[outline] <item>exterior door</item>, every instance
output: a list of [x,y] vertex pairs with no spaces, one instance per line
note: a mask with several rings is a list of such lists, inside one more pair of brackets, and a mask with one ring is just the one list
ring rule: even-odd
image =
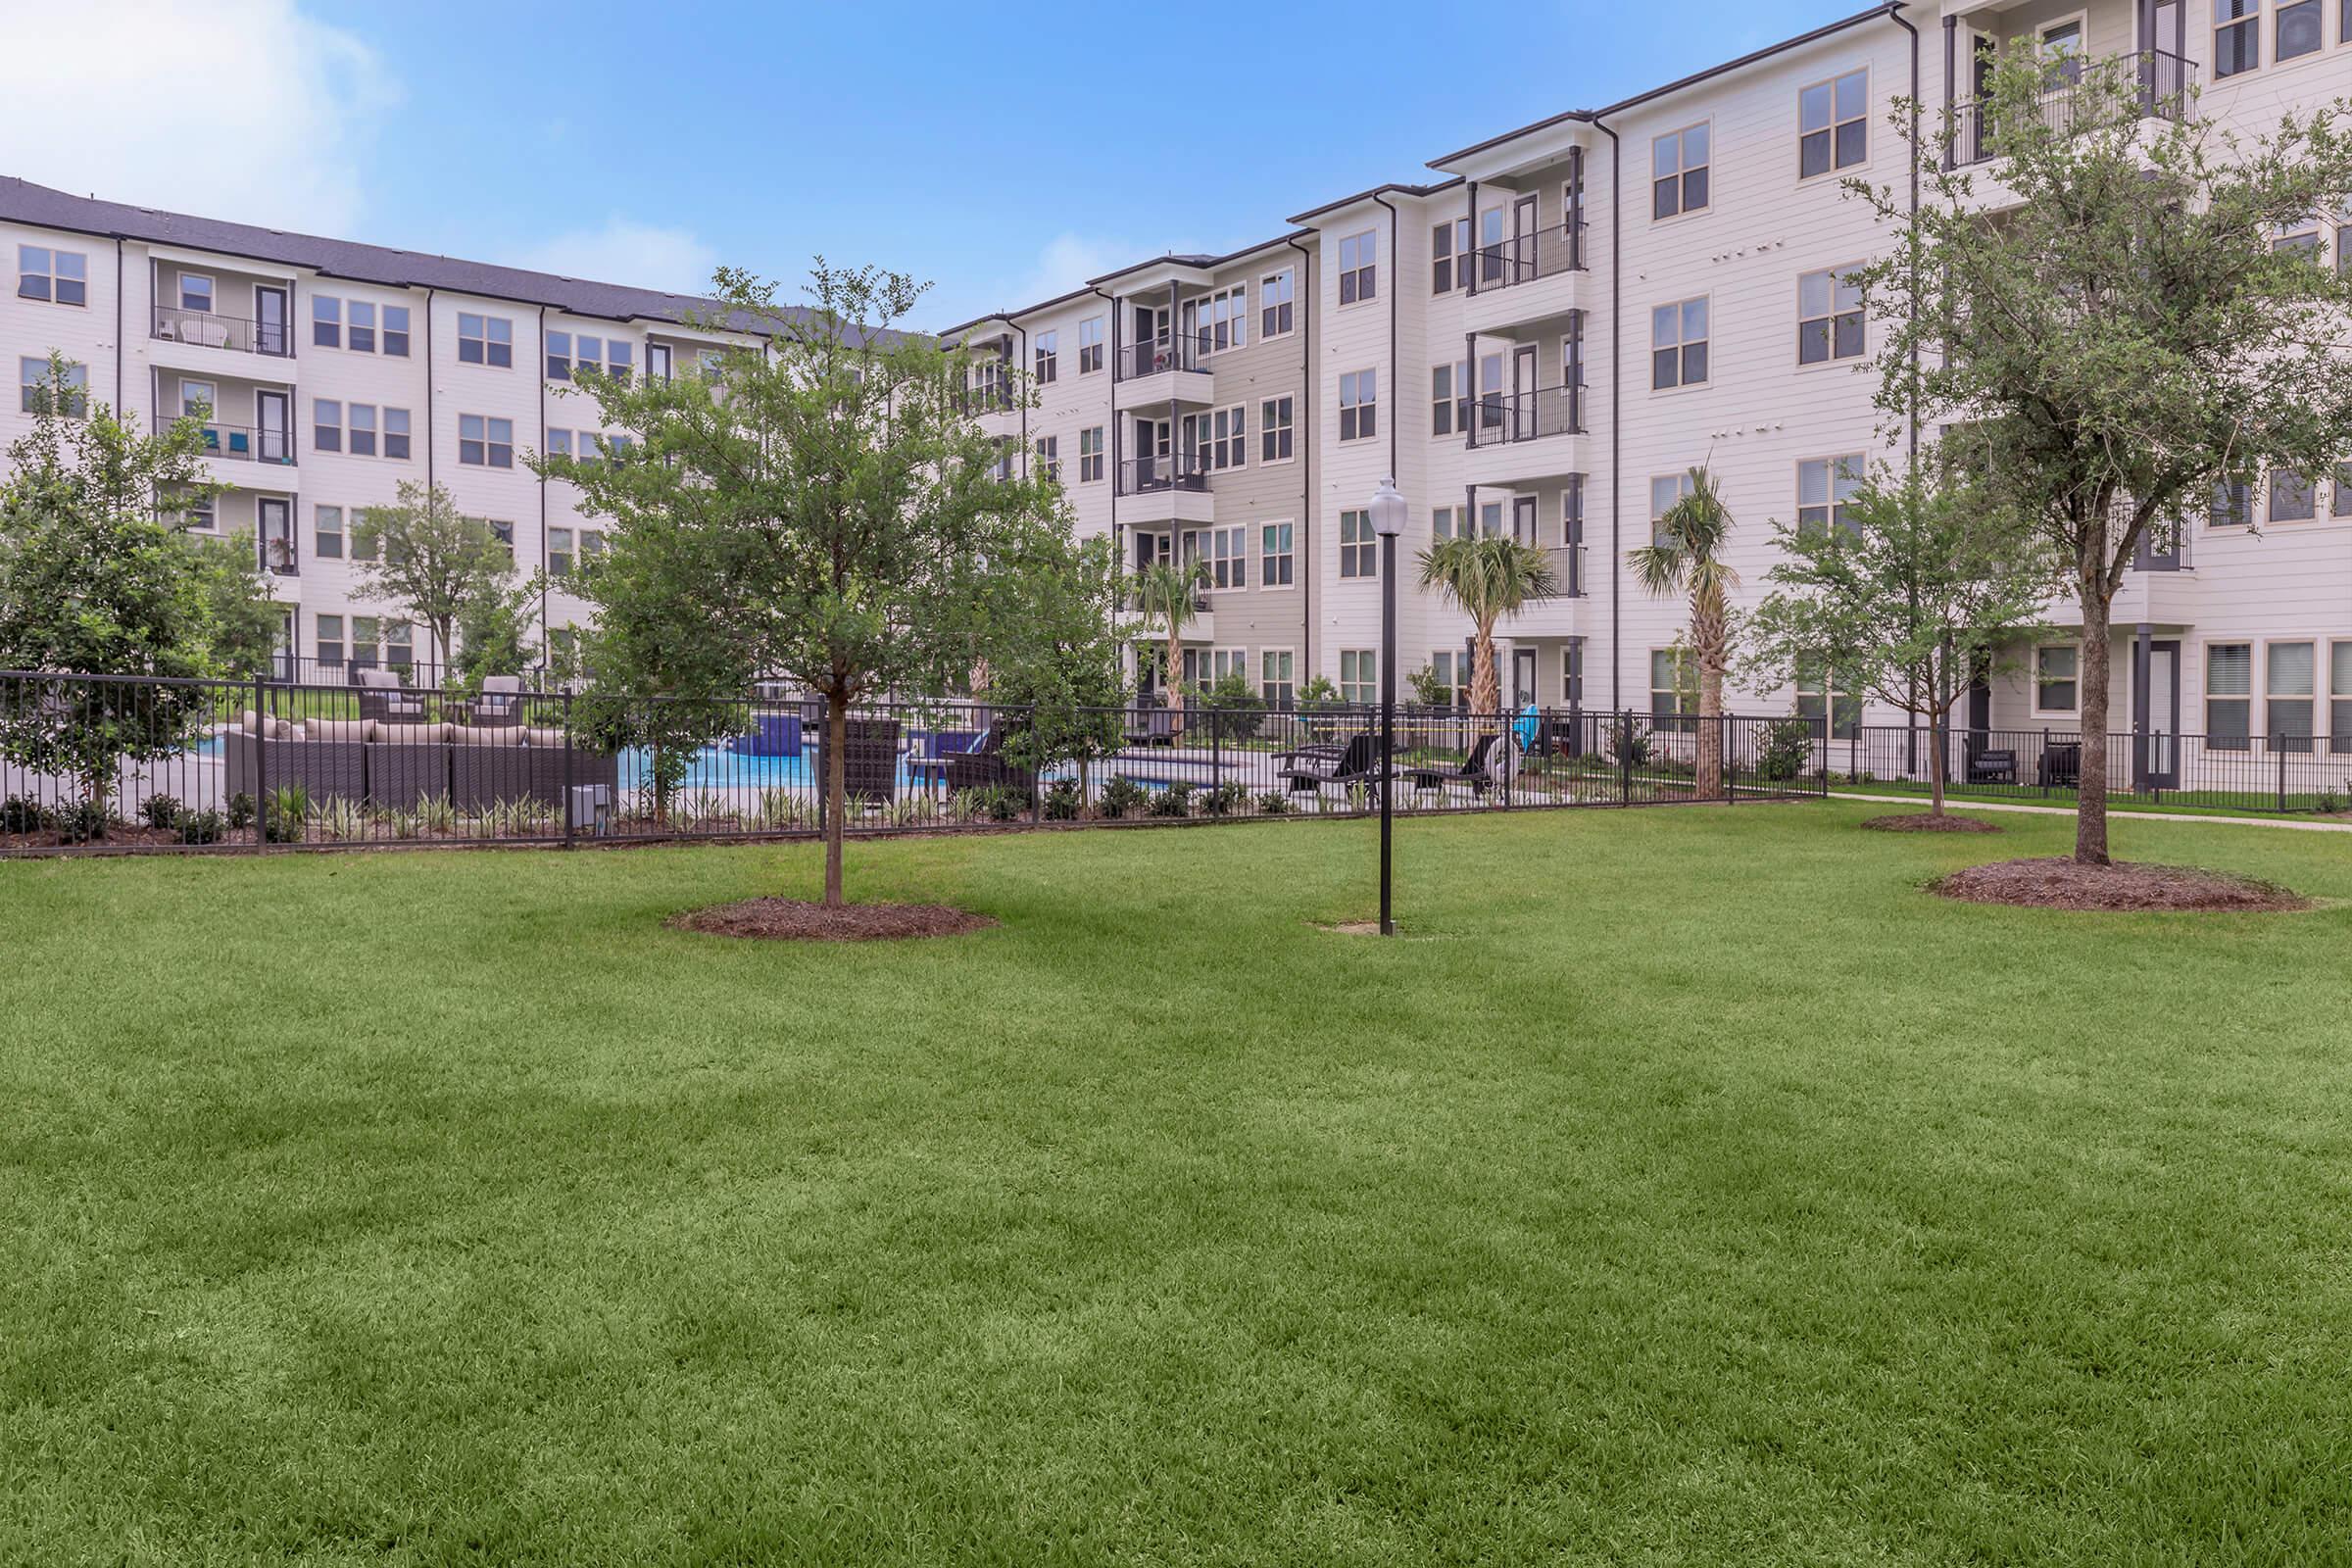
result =
[[1537,650],[1531,647],[1514,647],[1512,654],[1512,679],[1511,708],[1515,711],[1536,700]]
[[257,429],[256,442],[258,462],[283,464],[291,463],[290,399],[283,391],[257,391],[255,401]]
[[1514,281],[1524,281],[1534,278],[1537,270],[1538,197],[1531,193],[1518,197],[1513,206],[1513,247],[1516,265]]
[[279,574],[291,575],[298,569],[292,530],[291,503],[282,497],[259,497],[256,502],[258,530],[264,569]]
[[2179,772],[2180,696],[2180,641],[2171,639],[2150,642],[2144,691],[2135,702],[2135,718],[2144,724],[2146,743],[2133,772],[2147,787],[2164,789],[2177,788]]
[[1531,440],[1536,432],[1538,352],[1535,344],[1523,344],[1514,348],[1512,379],[1514,398],[1513,440]]
[[1514,540],[1531,547],[1538,543],[1537,533],[1538,529],[1537,519],[1538,502],[1535,496],[1516,496],[1512,504],[1512,528]]
[[288,292],[282,287],[257,285],[255,291],[255,353],[283,357],[292,353],[288,324]]

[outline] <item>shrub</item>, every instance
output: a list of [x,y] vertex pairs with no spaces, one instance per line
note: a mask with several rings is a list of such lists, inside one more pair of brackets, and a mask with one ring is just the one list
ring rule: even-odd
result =
[[306,787],[297,784],[284,786],[271,791],[264,813],[263,834],[265,842],[292,843],[302,841],[310,808],[310,803]]
[[26,796],[13,795],[0,802],[0,832],[15,833],[37,833],[49,828],[53,821],[50,813],[37,800]]
[[111,813],[105,806],[91,802],[81,802],[57,812],[57,821],[63,842],[70,844],[92,842],[105,839],[112,821]]
[[1238,781],[1228,780],[1203,793],[1201,797],[1201,808],[1204,814],[1213,817],[1226,817],[1239,811],[1248,804],[1249,796],[1245,786]]
[[2345,810],[2345,798],[2332,789],[2321,791],[2317,799],[2314,809],[2321,814],[2334,814]]
[[1059,821],[1076,820],[1081,813],[1083,799],[1078,783],[1073,779],[1063,779],[1054,782],[1046,792],[1043,799],[1043,814],[1047,819]]
[[1107,819],[1120,819],[1137,810],[1143,804],[1149,792],[1134,780],[1124,776],[1114,776],[1105,783],[1098,797],[1098,808],[1101,815]]
[[1260,814],[1277,815],[1289,814],[1292,809],[1291,800],[1286,791],[1268,791],[1259,795],[1256,800],[1256,808]]
[[186,808],[176,798],[167,794],[157,794],[147,798],[140,809],[149,826],[159,829],[168,829],[173,827]]
[[1606,753],[1611,760],[1621,765],[1638,767],[1648,765],[1651,760],[1651,738],[1646,732],[1635,729],[1630,720],[1621,720],[1607,725],[1604,732]]
[[227,819],[229,827],[233,830],[242,830],[253,826],[257,813],[257,806],[254,797],[249,792],[238,792],[229,800]]
[[1242,671],[1232,670],[1213,682],[1202,695],[1202,701],[1210,710],[1209,724],[1214,735],[1220,740],[1238,742],[1256,738],[1265,719],[1265,703]]
[[211,809],[200,811],[183,811],[174,821],[180,843],[187,845],[209,845],[220,841],[227,831],[227,825],[220,811]]
[[981,804],[989,819],[1000,823],[1015,820],[1025,808],[1025,800],[1021,795],[1009,789],[999,786],[991,786],[981,792]]
[[1774,721],[1766,730],[1757,764],[1759,776],[1767,782],[1785,782],[1801,776],[1810,760],[1812,753],[1812,729],[1809,721],[1801,716]]
[[1186,782],[1177,780],[1152,796],[1149,803],[1149,814],[1154,817],[1169,818],[1188,817],[1191,813],[1194,786]]
[[368,818],[358,803],[342,799],[330,799],[316,808],[314,819],[320,836],[330,841],[345,842],[363,839],[367,836]]

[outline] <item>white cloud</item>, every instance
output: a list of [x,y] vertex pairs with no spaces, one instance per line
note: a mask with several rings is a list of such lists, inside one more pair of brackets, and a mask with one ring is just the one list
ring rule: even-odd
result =
[[378,117],[399,98],[399,87],[373,50],[354,34],[301,15],[295,0],[101,0],[78,6],[4,5],[7,47],[0,54],[0,170],[74,193],[325,235],[354,232],[362,208],[364,149]]
[[716,251],[686,228],[649,225],[614,214],[599,228],[569,231],[514,252],[503,258],[511,265],[587,280],[693,294],[708,294],[718,259]]

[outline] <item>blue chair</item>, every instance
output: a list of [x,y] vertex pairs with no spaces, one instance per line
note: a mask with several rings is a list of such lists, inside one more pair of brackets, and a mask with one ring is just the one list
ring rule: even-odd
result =
[[230,431],[228,439],[229,452],[232,456],[243,457],[249,455],[250,447],[249,439],[246,433],[241,431]]

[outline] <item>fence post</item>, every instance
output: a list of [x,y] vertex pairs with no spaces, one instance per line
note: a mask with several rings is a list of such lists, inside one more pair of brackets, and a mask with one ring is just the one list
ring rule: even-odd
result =
[[1630,710],[1621,710],[1617,721],[1617,746],[1620,780],[1620,806],[1630,806],[1632,778],[1632,739]]
[[268,732],[270,728],[265,678],[258,671],[254,679],[255,730],[252,738],[255,752],[255,827],[257,852],[266,847],[269,840]]
[[1036,724],[1037,705],[1033,702],[1027,709],[1027,733],[1030,737],[1031,755],[1030,766],[1031,821],[1033,827],[1041,825],[1043,818],[1042,811],[1043,790],[1038,774],[1039,760],[1037,757]]
[[2036,766],[2041,795],[2046,800],[2050,793],[2050,739],[2051,731],[2045,726],[2042,732],[2043,742],[2043,750]]
[[2286,784],[2287,762],[2287,752],[2282,743],[2283,733],[2272,737],[2278,761],[2277,809],[2283,814],[2287,808],[2287,788]]
[[1210,710],[1211,746],[1212,751],[1210,783],[1212,797],[1221,787],[1222,780],[1221,771],[1222,760],[1221,737],[1221,724],[1217,722],[1213,706]]
[[1718,714],[1719,749],[1722,759],[1721,770],[1725,804],[1734,804],[1736,800],[1736,755],[1733,745],[1733,717],[1728,714]]
[[574,757],[572,695],[567,689],[563,696],[563,721],[564,741],[564,842],[567,849],[573,847],[575,834]]

